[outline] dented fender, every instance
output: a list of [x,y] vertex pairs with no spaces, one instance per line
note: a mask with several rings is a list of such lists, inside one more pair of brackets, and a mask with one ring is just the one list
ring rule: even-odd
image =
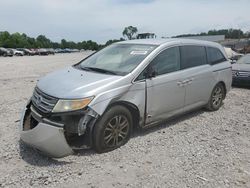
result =
[[[146,99],[145,82],[141,82],[131,83],[131,84],[117,88],[108,91],[100,94],[101,95],[96,96],[95,100],[88,106],[95,111],[99,116],[103,115],[103,114],[108,107],[113,104],[119,102],[127,103],[136,106],[139,112],[141,121],[142,120],[144,120],[145,106]],[[142,121],[140,124],[143,123]]]

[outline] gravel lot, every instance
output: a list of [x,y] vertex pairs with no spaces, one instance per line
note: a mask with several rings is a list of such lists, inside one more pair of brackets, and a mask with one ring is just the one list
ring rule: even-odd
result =
[[167,122],[163,125],[139,132],[134,133],[133,138],[124,146],[114,151],[103,154],[97,154],[91,150],[86,150],[58,160],[48,158],[39,154],[34,150],[20,143],[18,129],[21,110],[30,96],[38,78],[53,70],[75,63],[87,55],[84,53],[77,53],[73,54],[61,54],[50,56],[0,58],[0,132],[0,187],[28,187],[33,186],[38,187],[46,185],[50,187],[214,187],[250,187],[250,89],[234,88],[228,95],[222,108],[216,112],[210,112],[199,110]]

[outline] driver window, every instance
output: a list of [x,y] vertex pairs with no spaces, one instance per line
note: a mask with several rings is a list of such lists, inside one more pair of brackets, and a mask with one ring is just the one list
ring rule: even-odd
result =
[[168,49],[167,49],[161,52],[160,54],[155,57],[151,63],[152,68],[156,71],[156,75],[160,75],[173,72],[179,70],[180,70],[180,54],[179,47],[173,47]]

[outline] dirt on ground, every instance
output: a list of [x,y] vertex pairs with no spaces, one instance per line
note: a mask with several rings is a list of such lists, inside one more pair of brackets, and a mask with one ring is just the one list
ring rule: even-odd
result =
[[240,88],[233,88],[227,96],[221,109],[215,112],[209,112],[201,109],[179,117],[164,124],[144,131],[136,131],[128,143],[115,151],[102,154],[98,154],[91,150],[84,150],[70,156],[59,159],[52,159],[40,154],[35,150],[25,145],[19,141],[19,128],[20,114],[22,109],[30,97],[38,79],[47,73],[76,63],[87,55],[87,53],[73,53],[71,54],[60,54],[47,56],[19,57],[0,57],[0,176],[0,187],[41,187],[45,186],[52,187],[137,187],[212,187],[250,187],[250,89]]

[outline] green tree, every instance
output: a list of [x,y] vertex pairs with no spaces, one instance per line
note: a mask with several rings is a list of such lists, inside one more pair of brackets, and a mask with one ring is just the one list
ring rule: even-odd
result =
[[46,38],[47,37],[43,35],[39,35],[36,39],[36,43],[37,47],[44,48],[51,48],[52,47],[52,43],[51,43],[50,39]]
[[107,41],[104,46],[107,46],[112,44],[116,42],[124,41],[126,39],[121,38],[120,39],[116,39],[110,40]]
[[127,26],[129,27],[125,27],[122,34],[124,34],[122,35],[126,37],[130,40],[133,39],[136,34],[138,31],[138,29],[137,28],[132,26]]

